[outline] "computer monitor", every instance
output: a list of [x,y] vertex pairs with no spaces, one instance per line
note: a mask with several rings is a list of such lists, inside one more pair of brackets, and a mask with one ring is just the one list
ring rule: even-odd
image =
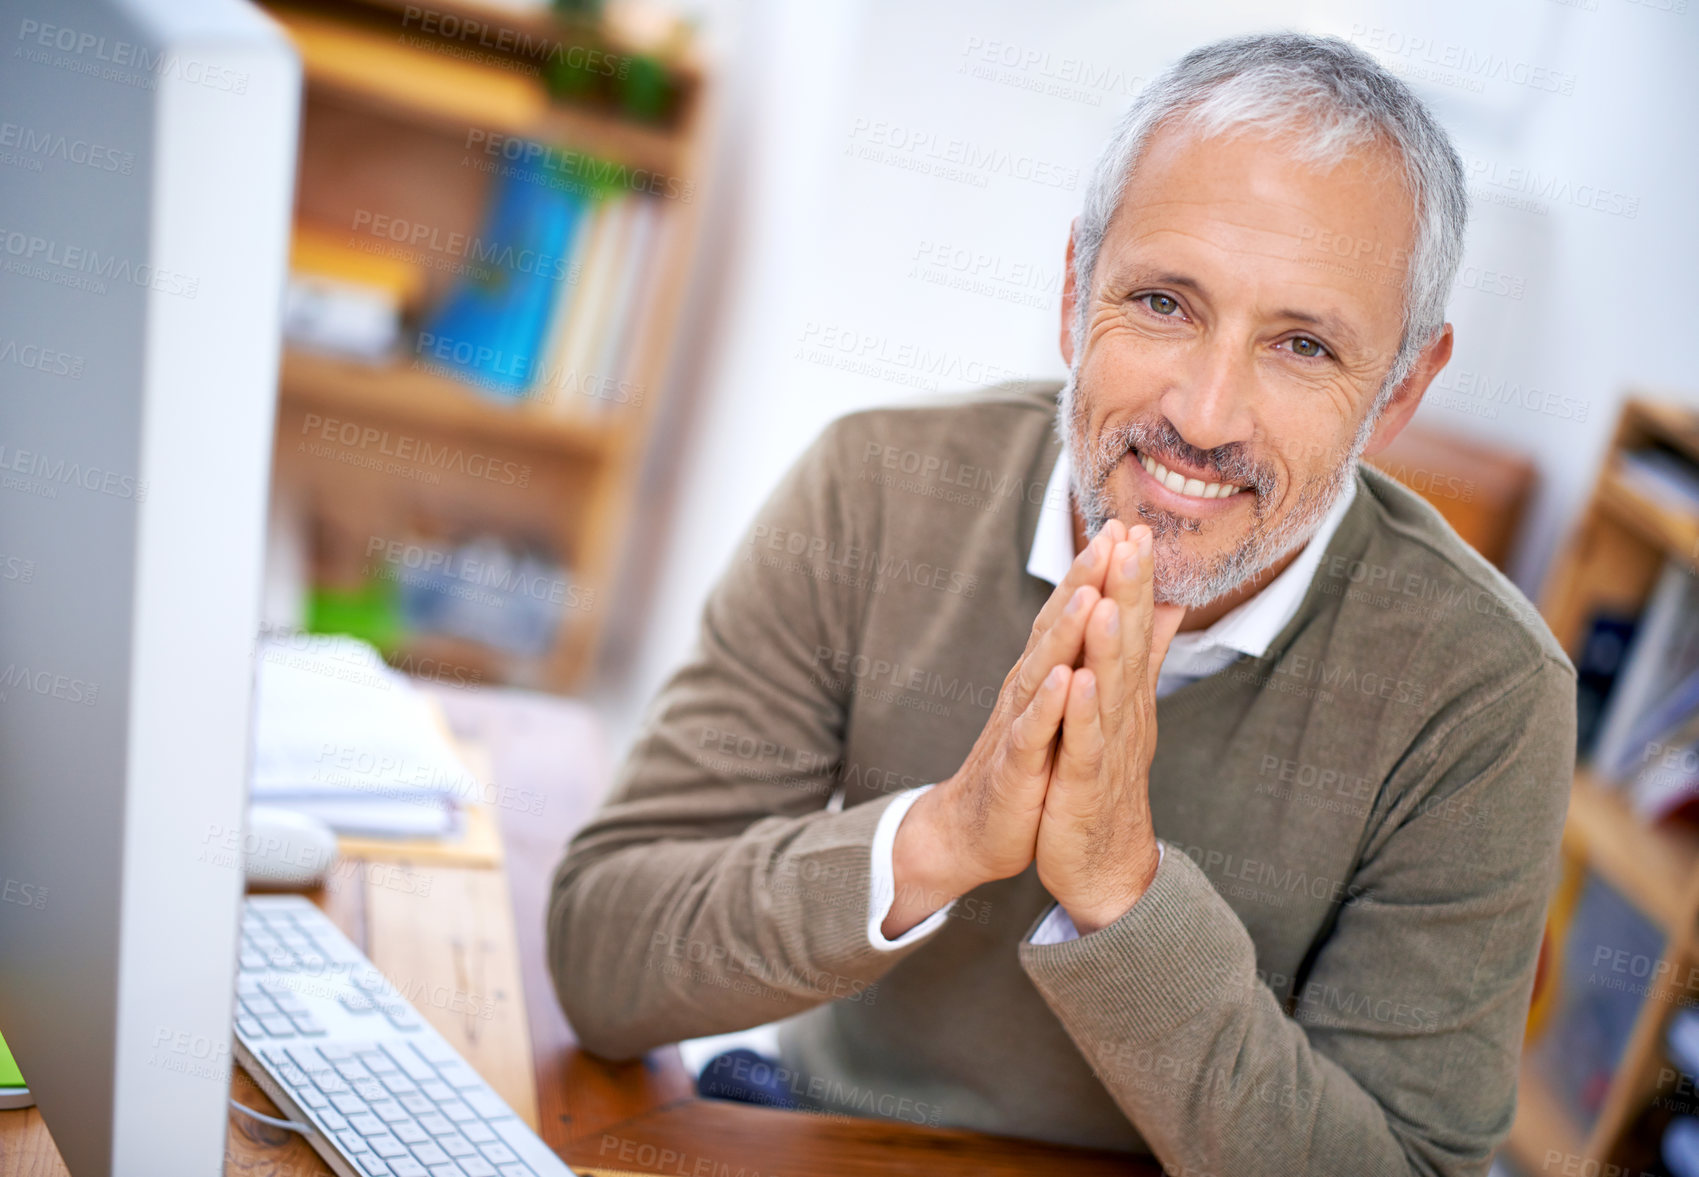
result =
[[299,106],[300,64],[277,26],[242,0],[0,0],[0,635],[0,1027],[72,1175],[221,1173],[226,1125],[234,960],[242,889],[241,865],[206,849],[243,821],[252,676]]

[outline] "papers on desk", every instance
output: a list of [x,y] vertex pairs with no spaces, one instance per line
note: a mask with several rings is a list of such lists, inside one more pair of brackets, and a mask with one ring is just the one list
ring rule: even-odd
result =
[[432,706],[405,676],[387,666],[373,647],[347,637],[299,634],[262,640],[256,676],[252,802],[291,809],[318,817],[339,833],[376,837],[449,836],[459,829],[461,800],[478,796],[478,782],[458,759]]

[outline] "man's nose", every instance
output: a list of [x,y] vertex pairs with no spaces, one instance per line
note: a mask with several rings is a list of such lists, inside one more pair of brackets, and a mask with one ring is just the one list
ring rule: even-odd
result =
[[1188,444],[1204,450],[1251,439],[1254,428],[1250,406],[1255,387],[1255,375],[1249,355],[1226,341],[1211,341],[1194,350],[1179,382],[1169,388],[1161,403],[1162,411]]

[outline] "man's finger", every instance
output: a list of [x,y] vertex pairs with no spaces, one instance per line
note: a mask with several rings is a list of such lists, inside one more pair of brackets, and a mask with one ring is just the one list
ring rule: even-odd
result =
[[1119,713],[1123,699],[1122,692],[1127,682],[1140,683],[1141,679],[1125,680],[1122,625],[1123,610],[1116,600],[1106,596],[1098,601],[1086,628],[1084,644],[1084,667],[1092,671],[1096,680],[1100,721],[1104,728],[1115,731],[1115,718]]
[[1029,705],[1017,716],[1011,725],[1008,745],[1010,760],[1017,770],[1037,780],[1042,780],[1049,766],[1049,761],[1065,710],[1072,673],[1070,667],[1057,665],[1045,676]]
[[1067,601],[1053,625],[1039,634],[1036,645],[1024,655],[1016,675],[1009,706],[1018,713],[1027,706],[1051,669],[1057,665],[1073,666],[1081,651],[1086,623],[1101,596],[1097,589],[1089,585],[1078,586]]
[[[1030,631],[1026,651],[1030,653],[1044,632],[1054,625],[1075,591],[1083,585],[1102,591],[1108,563],[1108,554],[1114,543],[1113,533],[1107,525],[1078,552],[1061,583],[1057,585],[1036,618]],[[1119,527],[1119,520],[1110,521]]]
[[1083,668],[1074,673],[1067,696],[1055,766],[1045,803],[1046,813],[1075,817],[1090,813],[1097,797],[1099,777],[1104,755],[1104,740],[1099,715],[1099,693],[1096,678],[1091,670]]

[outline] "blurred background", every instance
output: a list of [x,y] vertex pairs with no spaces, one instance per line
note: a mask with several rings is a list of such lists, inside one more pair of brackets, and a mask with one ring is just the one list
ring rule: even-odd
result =
[[[1143,83],[1188,49],[1226,35],[1280,26],[1341,36],[1370,52],[1432,104],[1465,158],[1473,206],[1466,258],[1450,303],[1457,351],[1385,468],[1427,496],[1541,607],[1583,669],[1583,705],[1598,717],[1639,617],[1660,590],[1678,613],[1699,611],[1662,574],[1699,563],[1699,379],[1692,370],[1692,325],[1699,307],[1699,19],[1687,0],[1530,0],[1406,3],[1193,4],[711,0],[689,3],[345,0],[339,4],[266,3],[302,49],[307,88],[270,544],[269,625],[356,635],[443,696],[452,721],[495,747],[498,774],[575,773],[592,805],[657,687],[690,649],[702,601],[778,477],[828,420],[864,407],[936,399],[1006,380],[1064,375],[1056,339],[1064,244],[1090,170],[1114,123]],[[1669,1066],[1640,996],[1579,1034],[1598,1056],[1569,1087],[1526,1089],[1517,1138],[1529,1156],[1615,1150]],[[1659,945],[1692,941],[1691,894],[1699,845],[1585,779],[1577,784],[1575,879],[1605,860]],[[1313,243],[1350,265],[1350,242]]]

